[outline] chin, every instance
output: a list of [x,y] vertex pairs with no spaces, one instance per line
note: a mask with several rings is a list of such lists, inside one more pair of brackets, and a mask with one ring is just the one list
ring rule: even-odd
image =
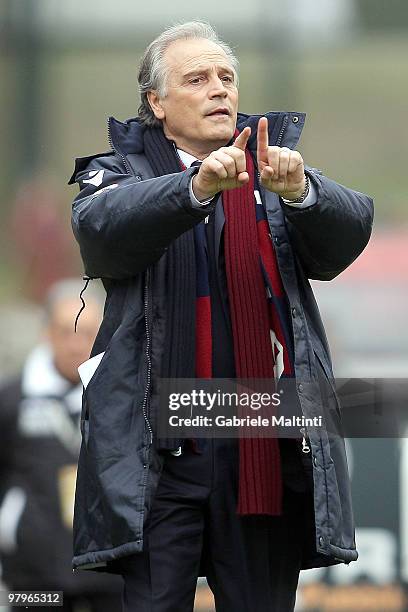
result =
[[227,143],[230,141],[234,134],[234,129],[229,126],[220,126],[220,128],[216,130],[213,131],[213,139],[217,141],[222,141],[223,143]]

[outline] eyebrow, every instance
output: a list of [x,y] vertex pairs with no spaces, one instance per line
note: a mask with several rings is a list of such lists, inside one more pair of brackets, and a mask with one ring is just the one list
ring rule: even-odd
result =
[[[194,75],[202,73],[208,73],[211,69],[211,68],[203,66],[199,66],[196,68],[188,72],[183,75],[184,79]],[[227,72],[234,76],[234,70],[229,66],[225,65],[217,67],[219,68],[217,69],[222,72]]]

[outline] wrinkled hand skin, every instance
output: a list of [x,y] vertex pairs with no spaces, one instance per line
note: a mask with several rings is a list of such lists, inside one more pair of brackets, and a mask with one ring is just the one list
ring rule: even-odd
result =
[[268,141],[268,126],[266,117],[262,117],[258,123],[257,146],[257,160],[261,183],[264,188],[279,195],[287,199],[296,199],[302,196],[304,192],[306,184],[303,159],[299,152],[290,149],[286,147],[269,146]]
[[242,186],[249,181],[249,176],[246,170],[246,162],[245,151],[249,137],[251,133],[251,129],[247,126],[237,137],[232,146],[226,147],[222,147],[214,151],[202,161],[198,174],[193,177],[193,187],[194,195],[200,200],[204,200],[209,198],[221,191],[231,189]]
[[[304,163],[301,154],[286,147],[269,146],[268,125],[266,117],[259,118],[257,133],[257,162],[261,183],[264,188],[286,199],[297,199],[302,195],[305,189],[306,181],[304,171]],[[240,187],[249,181],[249,177],[246,167],[245,151],[252,128],[246,127],[238,136],[231,146],[218,149],[205,158],[201,165],[199,172],[193,177],[193,192],[197,199],[203,201],[224,190]]]

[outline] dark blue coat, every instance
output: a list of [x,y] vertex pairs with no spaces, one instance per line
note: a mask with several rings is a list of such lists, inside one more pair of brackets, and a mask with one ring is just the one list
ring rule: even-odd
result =
[[[154,449],[159,389],[159,376],[166,326],[165,272],[167,247],[174,239],[204,219],[210,211],[191,206],[188,185],[195,168],[155,179],[143,151],[142,127],[135,118],[124,123],[109,119],[109,138],[113,151],[76,160],[76,168],[70,182],[79,184],[81,190],[74,203],[72,220],[74,233],[79,243],[87,276],[103,279],[107,294],[104,318],[91,355],[105,353],[84,393],[81,425],[83,438],[78,469],[74,527],[74,568],[115,571],[115,559],[142,551],[143,528],[161,472],[163,459]],[[333,182],[313,168],[306,170],[317,191],[318,203],[303,209],[287,206],[273,193],[266,191],[262,194],[282,280],[291,307],[295,353],[295,368],[299,401],[304,415],[310,417],[322,415],[340,423],[341,417],[337,397],[332,391],[332,372],[330,354],[318,309],[308,279],[331,280],[353,262],[367,244],[372,229],[373,205],[369,197]],[[347,463],[343,438],[329,436],[321,430],[310,428],[307,432],[311,443],[313,463],[316,547],[305,554],[302,565],[303,569],[356,560],[357,556]],[[296,113],[267,113],[270,143],[295,149],[304,123],[304,115]],[[259,116],[238,115],[238,128],[253,127],[248,146],[256,153],[256,128]],[[209,208],[216,206],[216,198]]]

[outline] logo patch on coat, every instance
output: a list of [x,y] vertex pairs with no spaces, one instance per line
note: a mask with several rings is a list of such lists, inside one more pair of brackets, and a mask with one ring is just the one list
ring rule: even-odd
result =
[[102,184],[105,170],[101,170],[97,171],[90,171],[88,177],[89,175],[89,178],[83,180],[83,183],[90,184],[92,184],[98,187]]

